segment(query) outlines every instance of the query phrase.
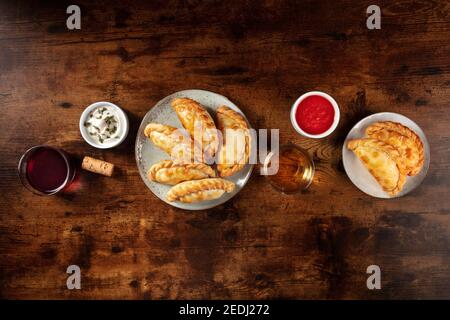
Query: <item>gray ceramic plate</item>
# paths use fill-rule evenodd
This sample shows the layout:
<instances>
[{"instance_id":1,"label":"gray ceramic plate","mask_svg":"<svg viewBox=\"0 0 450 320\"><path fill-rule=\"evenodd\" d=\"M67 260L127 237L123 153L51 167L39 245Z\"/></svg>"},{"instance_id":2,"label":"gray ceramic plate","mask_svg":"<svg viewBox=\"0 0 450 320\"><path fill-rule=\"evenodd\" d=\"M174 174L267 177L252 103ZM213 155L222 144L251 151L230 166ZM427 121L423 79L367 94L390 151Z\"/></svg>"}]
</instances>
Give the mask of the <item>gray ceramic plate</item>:
<instances>
[{"instance_id":1,"label":"gray ceramic plate","mask_svg":"<svg viewBox=\"0 0 450 320\"><path fill-rule=\"evenodd\" d=\"M197 210L208 209L224 203L230 199L240 191L246 184L252 172L253 165L247 164L241 171L227 179L233 181L236 185L235 190L231 193L227 193L218 199L190 204L179 202L168 202L165 198L170 186L165 185L153 182L147 178L146 173L153 164L164 159L169 159L168 155L157 147L148 139L144 135L144 129L147 124L151 122L159 123L181 128L182 126L170 104L171 100L178 97L187 97L196 100L204 106L215 120L215 112L220 106L225 105L245 116L238 107L224 96L212 92L201 90L185 90L177 92L166 97L160 101L152 108L147 112L142 121L136 138L135 151L136 160L139 172L144 182L151 191L160 199L169 204L178 208L190 210Z\"/></svg>"},{"instance_id":2,"label":"gray ceramic plate","mask_svg":"<svg viewBox=\"0 0 450 320\"><path fill-rule=\"evenodd\" d=\"M430 148L428 142L424 133L418 125L407 117L396 113L387 112L383 112L368 116L360 121L352 128L347 136L342 149L343 165L348 176L355 186L367 194L379 198L392 198L404 196L421 184L427 173L430 161ZM355 156L353 152L346 147L348 140L361 138L365 136L364 131L367 126L377 121L391 121L400 123L406 126L415 132L420 138L424 147L424 163L421 171L415 176L408 177L403 190L395 196L391 196L383 191L375 179L364 166L360 160Z\"/></svg>"}]
</instances>

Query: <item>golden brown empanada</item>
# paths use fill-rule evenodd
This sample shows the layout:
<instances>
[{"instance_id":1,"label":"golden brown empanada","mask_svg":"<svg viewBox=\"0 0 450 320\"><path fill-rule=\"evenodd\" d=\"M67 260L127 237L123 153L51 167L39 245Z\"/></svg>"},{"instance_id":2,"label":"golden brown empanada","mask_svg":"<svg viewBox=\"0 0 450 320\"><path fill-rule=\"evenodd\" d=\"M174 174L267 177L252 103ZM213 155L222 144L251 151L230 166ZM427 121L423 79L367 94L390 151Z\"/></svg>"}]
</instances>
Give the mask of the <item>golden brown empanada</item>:
<instances>
[{"instance_id":1,"label":"golden brown empanada","mask_svg":"<svg viewBox=\"0 0 450 320\"><path fill-rule=\"evenodd\" d=\"M204 107L194 100L187 98L175 98L171 104L183 126L190 134L194 140L201 148L204 158L208 161L213 158L217 151L219 145L219 141L216 128L213 120L209 113L205 109Z\"/></svg>"},{"instance_id":2,"label":"golden brown empanada","mask_svg":"<svg viewBox=\"0 0 450 320\"><path fill-rule=\"evenodd\" d=\"M226 106L222 106L217 109L217 121L219 129L222 133L223 143L218 154L218 158L217 169L221 177L227 177L232 175L241 170L249 160L251 143L251 138L247 122L242 115Z\"/></svg>"},{"instance_id":3,"label":"golden brown empanada","mask_svg":"<svg viewBox=\"0 0 450 320\"><path fill-rule=\"evenodd\" d=\"M365 139L360 139L350 140L346 146L353 151L379 183L383 190L392 195L399 193L402 189L406 180L405 174L403 173L401 156L397 150L392 146L376 139L367 138Z\"/></svg>"},{"instance_id":4,"label":"golden brown empanada","mask_svg":"<svg viewBox=\"0 0 450 320\"><path fill-rule=\"evenodd\" d=\"M403 160L406 174L411 176L419 173L423 165L424 159L424 150L422 142L415 132L399 123L387 121L383 122L377 122L371 125L366 128L366 134L371 138L378 139L395 147L399 152Z\"/></svg>"},{"instance_id":5,"label":"golden brown empanada","mask_svg":"<svg viewBox=\"0 0 450 320\"><path fill-rule=\"evenodd\" d=\"M183 164L177 163L171 160L164 160L153 165L149 170L147 174L149 179L152 181L170 185L174 185L184 181L204 179L206 178L215 177L215 173L213 169L209 166L205 164L201 163L195 164Z\"/></svg>"},{"instance_id":6,"label":"golden brown empanada","mask_svg":"<svg viewBox=\"0 0 450 320\"><path fill-rule=\"evenodd\" d=\"M174 186L168 191L167 196L167 200L171 202L176 201L187 203L197 202L216 199L222 196L225 192L229 193L233 191L236 185L232 182L224 179L218 178L207 178L209 179L195 180L182 182Z\"/></svg>"},{"instance_id":7,"label":"golden brown empanada","mask_svg":"<svg viewBox=\"0 0 450 320\"><path fill-rule=\"evenodd\" d=\"M195 158L194 155L199 153L195 152L195 145L190 137L183 135L179 129L173 127L155 123L149 123L144 130L144 135L150 139L155 145L170 155L173 160L182 163L193 163Z\"/></svg>"}]
</instances>

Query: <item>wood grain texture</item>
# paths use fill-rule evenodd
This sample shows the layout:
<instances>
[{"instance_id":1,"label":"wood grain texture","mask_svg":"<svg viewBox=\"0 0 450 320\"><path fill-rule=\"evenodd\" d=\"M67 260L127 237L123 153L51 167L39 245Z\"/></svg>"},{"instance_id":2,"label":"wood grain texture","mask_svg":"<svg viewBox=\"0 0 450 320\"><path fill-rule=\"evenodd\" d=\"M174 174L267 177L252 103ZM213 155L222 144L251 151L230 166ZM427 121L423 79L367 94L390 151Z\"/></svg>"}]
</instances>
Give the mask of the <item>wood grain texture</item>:
<instances>
[{"instance_id":1,"label":"wood grain texture","mask_svg":"<svg viewBox=\"0 0 450 320\"><path fill-rule=\"evenodd\" d=\"M366 3L359 1L161 1L81 1L82 30L68 31L65 26L67 3L58 1L48 5L33 1L0 1L0 255L0 298L125 299L270 298L311 299L450 298L450 132L450 3L446 1L377 1L382 10L382 30L370 31L365 28ZM196 87L221 93L239 105L255 128L279 128L282 143L292 142L310 150L318 170L309 190L290 197L275 192L256 169L245 189L232 200L215 209L191 213L170 207L153 196L139 177L134 157L134 141L141 118L157 101L175 91ZM381 111L401 112L423 127L431 146L431 165L427 178L417 190L398 200L371 199L351 184L343 169L340 150L347 132L362 116ZM47 144L63 148L79 159L86 154L115 164L117 173L112 179L81 171L73 192L53 197L34 196L21 186L16 170L19 157L28 147L38 144ZM126 110L132 123L128 139L118 148L105 151L94 149L83 141L78 130L79 115L88 104L103 100L114 102ZM299 137L289 123L290 106L301 93L316 89L330 93L341 106L341 123L333 135L318 141ZM82 290L66 290L66 269L72 263L82 268ZM382 269L382 290L367 290L365 269L375 263Z\"/></svg>"}]
</instances>

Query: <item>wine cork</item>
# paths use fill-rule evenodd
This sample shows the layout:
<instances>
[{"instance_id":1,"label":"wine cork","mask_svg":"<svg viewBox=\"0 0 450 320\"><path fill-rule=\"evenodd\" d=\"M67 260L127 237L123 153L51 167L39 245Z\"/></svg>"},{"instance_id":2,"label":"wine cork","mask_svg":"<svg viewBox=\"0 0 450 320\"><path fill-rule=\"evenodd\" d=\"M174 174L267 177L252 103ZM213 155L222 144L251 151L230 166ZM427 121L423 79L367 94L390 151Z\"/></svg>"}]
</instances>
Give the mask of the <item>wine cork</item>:
<instances>
[{"instance_id":1,"label":"wine cork","mask_svg":"<svg viewBox=\"0 0 450 320\"><path fill-rule=\"evenodd\" d=\"M82 167L83 169L92 172L104 175L110 177L112 174L114 169L114 165L111 163L101 160L96 159L88 156L83 157Z\"/></svg>"}]
</instances>

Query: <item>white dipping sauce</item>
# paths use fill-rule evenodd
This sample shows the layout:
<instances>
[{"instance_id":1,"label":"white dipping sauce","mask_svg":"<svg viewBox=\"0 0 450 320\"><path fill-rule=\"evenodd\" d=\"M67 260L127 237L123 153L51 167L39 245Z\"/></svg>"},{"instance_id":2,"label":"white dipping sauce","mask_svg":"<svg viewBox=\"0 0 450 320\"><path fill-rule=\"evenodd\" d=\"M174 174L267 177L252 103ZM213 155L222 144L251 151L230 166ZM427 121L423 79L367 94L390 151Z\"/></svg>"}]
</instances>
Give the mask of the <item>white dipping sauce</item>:
<instances>
[{"instance_id":1,"label":"white dipping sauce","mask_svg":"<svg viewBox=\"0 0 450 320\"><path fill-rule=\"evenodd\" d=\"M87 132L96 142L101 144L109 142L112 139L119 139L120 125L119 118L115 110L109 106L105 105L106 106L100 106L89 113L88 117L84 124Z\"/></svg>"}]
</instances>

